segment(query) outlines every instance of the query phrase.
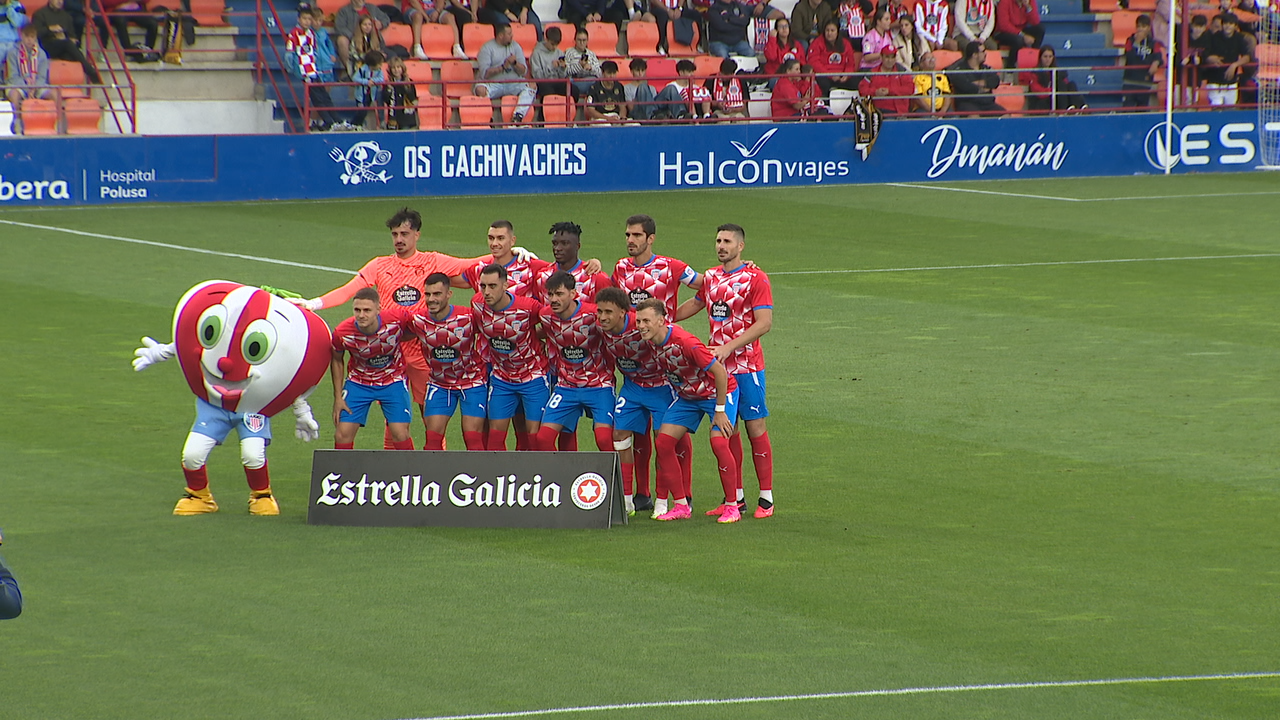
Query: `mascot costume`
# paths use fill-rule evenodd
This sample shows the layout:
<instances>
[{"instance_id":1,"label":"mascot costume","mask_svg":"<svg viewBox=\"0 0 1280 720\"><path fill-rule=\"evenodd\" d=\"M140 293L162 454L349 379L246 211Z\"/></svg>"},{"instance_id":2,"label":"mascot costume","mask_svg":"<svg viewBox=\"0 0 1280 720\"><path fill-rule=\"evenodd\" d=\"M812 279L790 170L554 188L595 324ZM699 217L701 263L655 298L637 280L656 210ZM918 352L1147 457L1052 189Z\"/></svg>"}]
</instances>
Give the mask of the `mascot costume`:
<instances>
[{"instance_id":1,"label":"mascot costume","mask_svg":"<svg viewBox=\"0 0 1280 720\"><path fill-rule=\"evenodd\" d=\"M319 437L319 427L305 398L327 373L331 357L329 328L321 318L266 290L227 281L208 281L191 288L178 303L173 322L173 343L163 345L145 336L132 364L137 372L176 355L188 385L196 397L196 418L183 449L182 462L187 490L174 509L174 515L194 515L216 512L218 508L208 487L206 460L213 447L221 443L234 428L240 441L241 456L250 490L249 512L254 515L279 515L279 507L271 492L265 450L271 439L270 417L290 406L296 419L296 436L308 442Z\"/></svg>"}]
</instances>

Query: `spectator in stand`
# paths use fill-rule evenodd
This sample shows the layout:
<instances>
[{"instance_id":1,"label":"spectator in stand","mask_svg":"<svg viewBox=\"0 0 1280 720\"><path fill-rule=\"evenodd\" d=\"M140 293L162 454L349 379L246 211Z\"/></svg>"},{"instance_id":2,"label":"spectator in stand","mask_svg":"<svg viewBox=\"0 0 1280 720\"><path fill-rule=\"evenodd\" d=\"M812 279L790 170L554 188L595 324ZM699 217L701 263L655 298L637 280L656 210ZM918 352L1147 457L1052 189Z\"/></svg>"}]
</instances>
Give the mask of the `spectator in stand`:
<instances>
[{"instance_id":1,"label":"spectator in stand","mask_svg":"<svg viewBox=\"0 0 1280 720\"><path fill-rule=\"evenodd\" d=\"M372 50L363 56L360 65L353 76L353 82L357 83L356 96L357 105L361 108L376 108L371 129L379 129L381 125L380 121L381 109L385 102L383 91L387 81L385 66L386 56L378 50ZM365 109L360 109L355 114L353 122L357 129L366 129L366 119L369 112Z\"/></svg>"},{"instance_id":2,"label":"spectator in stand","mask_svg":"<svg viewBox=\"0 0 1280 720\"><path fill-rule=\"evenodd\" d=\"M1066 71L1057 70L1056 53L1053 47L1047 45L1040 48L1036 69L1024 71L1020 75L1020 83L1029 87L1026 99L1026 108L1035 111L1055 110L1055 111L1084 109L1088 107L1074 82L1069 80Z\"/></svg>"},{"instance_id":3,"label":"spectator in stand","mask_svg":"<svg viewBox=\"0 0 1280 720\"><path fill-rule=\"evenodd\" d=\"M771 97L771 112L774 121L795 120L801 119L810 99L803 90L801 71L801 63L795 59L783 61L781 69L782 75L774 86Z\"/></svg>"},{"instance_id":4,"label":"spectator in stand","mask_svg":"<svg viewBox=\"0 0 1280 720\"><path fill-rule=\"evenodd\" d=\"M688 4L688 0L648 0L648 11L644 17L651 18L657 25L659 38L656 48L660 55L666 55L669 51L668 31L667 27L671 21L686 17L701 25L702 20L701 14L691 9Z\"/></svg>"},{"instance_id":5,"label":"spectator in stand","mask_svg":"<svg viewBox=\"0 0 1280 720\"><path fill-rule=\"evenodd\" d=\"M882 6L872 13L872 27L865 32L862 43L862 53L859 69L864 72L871 72L877 70L881 65L880 50L886 45L893 46L892 34L893 28L893 21L887 7Z\"/></svg>"},{"instance_id":6,"label":"spectator in stand","mask_svg":"<svg viewBox=\"0 0 1280 720\"><path fill-rule=\"evenodd\" d=\"M1218 106L1235 105L1238 100L1238 84L1245 76L1245 64L1252 61L1247 41L1243 33L1239 32L1238 18L1230 12L1220 15L1222 30L1210 39L1209 48L1203 61L1201 77L1207 82L1207 89L1210 105Z\"/></svg>"},{"instance_id":7,"label":"spectator in stand","mask_svg":"<svg viewBox=\"0 0 1280 720\"><path fill-rule=\"evenodd\" d=\"M656 93L646 78L647 72L647 62L642 58L635 58L630 61L629 66L632 81L624 85L625 96L628 103L628 117L637 120L650 120L656 106L653 104L656 98Z\"/></svg>"},{"instance_id":8,"label":"spectator in stand","mask_svg":"<svg viewBox=\"0 0 1280 720\"><path fill-rule=\"evenodd\" d=\"M351 38L350 48L351 66L347 69L353 80L363 63L365 56L372 52L380 52L385 57L385 46L380 32L374 19L370 16L361 16L358 21L356 31Z\"/></svg>"},{"instance_id":9,"label":"spectator in stand","mask_svg":"<svg viewBox=\"0 0 1280 720\"><path fill-rule=\"evenodd\" d=\"M999 75L985 64L986 50L981 42L975 40L969 42L965 47L962 58L947 68L950 83L955 92L954 107L955 111L961 113L977 113L992 114L1002 112L1001 107L996 103L993 92L999 84Z\"/></svg>"},{"instance_id":10,"label":"spectator in stand","mask_svg":"<svg viewBox=\"0 0 1280 720\"><path fill-rule=\"evenodd\" d=\"M20 111L24 100L33 98L48 99L53 97L51 89L39 87L48 85L49 60L47 55L39 46L36 28L31 25L26 25L21 28L19 42L9 49L4 65L7 88L4 95L12 106L14 119L11 127L13 134L19 135L23 133Z\"/></svg>"},{"instance_id":11,"label":"spectator in stand","mask_svg":"<svg viewBox=\"0 0 1280 720\"><path fill-rule=\"evenodd\" d=\"M427 21L436 22L440 13L436 8L434 0L425 0L426 6L423 0L401 0L398 8L394 5L387 5L385 10L388 14L390 19L410 26L412 34L412 46L409 50L413 57L420 60L428 60L427 56L421 45L421 30L423 23ZM397 17L390 16L393 9Z\"/></svg>"},{"instance_id":12,"label":"spectator in stand","mask_svg":"<svg viewBox=\"0 0 1280 720\"><path fill-rule=\"evenodd\" d=\"M65 0L49 0L47 5L35 11L31 19L31 24L36 28L40 45L45 51L50 60L62 60L80 63L89 82L93 84L101 84L101 78L95 67L87 61L77 42L78 36L71 35L75 30L75 22L72 16L65 8Z\"/></svg>"},{"instance_id":13,"label":"spectator in stand","mask_svg":"<svg viewBox=\"0 0 1280 720\"><path fill-rule=\"evenodd\" d=\"M754 58L755 53L754 46L747 38L747 29L751 22L751 10L735 0L715 0L708 12L709 38L708 51L711 55L724 58L734 55Z\"/></svg>"},{"instance_id":14,"label":"spectator in stand","mask_svg":"<svg viewBox=\"0 0 1280 720\"><path fill-rule=\"evenodd\" d=\"M750 10L750 23L747 29L748 40L753 46L753 56L759 56L763 54L766 43L774 36L770 26L772 22L787 17L783 11L774 6L767 0L738 0Z\"/></svg>"},{"instance_id":15,"label":"spectator in stand","mask_svg":"<svg viewBox=\"0 0 1280 720\"><path fill-rule=\"evenodd\" d=\"M345 125L332 110L333 100L323 83L332 81L332 57L325 52L325 48L316 29L318 9L302 3L299 7L297 26L285 36L285 70L291 75L301 80L307 87L309 102L315 119L310 121L308 129L326 131L337 125Z\"/></svg>"},{"instance_id":16,"label":"spectator in stand","mask_svg":"<svg viewBox=\"0 0 1280 720\"><path fill-rule=\"evenodd\" d=\"M1193 104L1200 84L1201 68L1212 40L1212 35L1207 30L1209 21L1202 15L1193 15L1189 29L1189 42L1179 48L1179 61L1181 66L1190 69L1185 89L1184 102Z\"/></svg>"},{"instance_id":17,"label":"spectator in stand","mask_svg":"<svg viewBox=\"0 0 1280 720\"><path fill-rule=\"evenodd\" d=\"M892 35L892 42L897 51L897 62L907 68L916 70L920 58L931 50L930 44L917 31L915 22L910 15L904 15L897 20Z\"/></svg>"},{"instance_id":18,"label":"spectator in stand","mask_svg":"<svg viewBox=\"0 0 1280 720\"><path fill-rule=\"evenodd\" d=\"M456 58L467 59L461 47L461 35L457 18L454 14L448 11L449 5L448 0L402 0L401 14L407 18L411 24L417 18L417 24L413 26L415 43L412 53L415 58L424 60L428 58L421 46L421 25L426 24L441 24L449 27L453 36L453 53Z\"/></svg>"},{"instance_id":19,"label":"spectator in stand","mask_svg":"<svg viewBox=\"0 0 1280 720\"><path fill-rule=\"evenodd\" d=\"M864 77L859 86L859 96L872 98L873 104L886 115L906 114L911 110L911 99L915 91L913 77L906 73L907 69L898 63L896 57L896 49L892 44L883 46L878 56L882 60L878 71Z\"/></svg>"},{"instance_id":20,"label":"spectator in stand","mask_svg":"<svg viewBox=\"0 0 1280 720\"><path fill-rule=\"evenodd\" d=\"M385 107L386 125L387 130L397 130L416 129L420 126L416 106L418 101L416 88L408 74L404 59L395 54L387 62L387 81L382 94Z\"/></svg>"},{"instance_id":21,"label":"spectator in stand","mask_svg":"<svg viewBox=\"0 0 1280 720\"><path fill-rule=\"evenodd\" d=\"M670 83L656 96L656 109L659 116L663 114L672 119L686 119L695 120L711 116L711 94L706 88L693 82L693 76L696 71L696 64L692 60L682 59L677 63L676 70L678 78Z\"/></svg>"},{"instance_id":22,"label":"spectator in stand","mask_svg":"<svg viewBox=\"0 0 1280 720\"><path fill-rule=\"evenodd\" d=\"M764 51L765 62L764 67L764 74L772 76L778 75L783 62L792 59L803 59L807 58L805 45L791 33L791 23L786 18L775 20L775 29L774 36L766 43ZM771 89L776 83L777 77L771 77L768 82Z\"/></svg>"},{"instance_id":23,"label":"spectator in stand","mask_svg":"<svg viewBox=\"0 0 1280 720\"><path fill-rule=\"evenodd\" d=\"M1143 14L1136 17L1134 32L1126 41L1123 55L1120 59L1120 64L1124 66L1122 88L1125 92L1122 101L1122 107L1148 108L1156 86L1156 81L1161 73L1164 46L1152 36L1152 25L1150 16Z\"/></svg>"},{"instance_id":24,"label":"spectator in stand","mask_svg":"<svg viewBox=\"0 0 1280 720\"><path fill-rule=\"evenodd\" d=\"M835 17L833 7L824 0L797 0L790 17L792 33L800 40L807 43L818 37L827 21Z\"/></svg>"},{"instance_id":25,"label":"spectator in stand","mask_svg":"<svg viewBox=\"0 0 1280 720\"><path fill-rule=\"evenodd\" d=\"M561 28L551 27L545 31L542 41L536 44L530 58L531 76L536 82L537 97L541 98L547 95L563 95L567 93L577 99L578 93L573 84L566 82L568 76L564 51L560 50L558 46L562 38Z\"/></svg>"},{"instance_id":26,"label":"spectator in stand","mask_svg":"<svg viewBox=\"0 0 1280 720\"><path fill-rule=\"evenodd\" d=\"M452 51L455 58L464 60L468 59L466 53L461 44L461 28L468 23L480 23L478 13L472 6L472 0L446 0L442 11L450 17L445 19L445 23L453 26L455 37L455 43Z\"/></svg>"},{"instance_id":27,"label":"spectator in stand","mask_svg":"<svg viewBox=\"0 0 1280 720\"><path fill-rule=\"evenodd\" d=\"M874 13L874 7L869 0L841 0L835 10L835 16L839 20L840 28L851 44L854 50L858 52L875 52L879 48L863 48L863 39L866 32L866 17Z\"/></svg>"},{"instance_id":28,"label":"spectator in stand","mask_svg":"<svg viewBox=\"0 0 1280 720\"><path fill-rule=\"evenodd\" d=\"M353 56L357 58L361 57L359 50L353 51L354 37L359 29L361 18L370 17L376 23L375 30L379 32L386 29L390 23L388 16L379 8L362 0L352 0L342 7L336 12L334 20L335 42L339 58L339 81L344 73L349 77L353 70L352 64ZM381 39L379 34L378 46L367 48L381 50Z\"/></svg>"},{"instance_id":29,"label":"spectator in stand","mask_svg":"<svg viewBox=\"0 0 1280 720\"><path fill-rule=\"evenodd\" d=\"M886 0L880 3L879 7L889 10L891 21L896 24L901 17L905 16L912 17L912 9L902 0Z\"/></svg>"},{"instance_id":30,"label":"spectator in stand","mask_svg":"<svg viewBox=\"0 0 1280 720\"><path fill-rule=\"evenodd\" d=\"M942 49L957 50L957 44L951 36L950 5L947 0L918 0L915 9L915 26L917 33L929 43L930 50Z\"/></svg>"},{"instance_id":31,"label":"spectator in stand","mask_svg":"<svg viewBox=\"0 0 1280 720\"><path fill-rule=\"evenodd\" d=\"M579 93L586 92L601 75L601 63L597 55L588 48L589 40L589 33L584 29L580 28L576 31L574 46L565 52L566 69L568 76L574 80L574 85Z\"/></svg>"},{"instance_id":32,"label":"spectator in stand","mask_svg":"<svg viewBox=\"0 0 1280 720\"><path fill-rule=\"evenodd\" d=\"M711 93L713 115L718 118L732 121L747 119L747 93L741 82L736 76L738 65L732 58L725 58L721 63L718 75L707 80L704 85Z\"/></svg>"},{"instance_id":33,"label":"spectator in stand","mask_svg":"<svg viewBox=\"0 0 1280 720\"><path fill-rule=\"evenodd\" d=\"M991 36L994 31L996 17L995 0L955 0L955 31L953 35L959 48L966 47L969 42L977 41L992 49L997 46Z\"/></svg>"},{"instance_id":34,"label":"spectator in stand","mask_svg":"<svg viewBox=\"0 0 1280 720\"><path fill-rule=\"evenodd\" d=\"M581 27L588 22L601 22L601 0L561 0L559 15L561 19L577 27Z\"/></svg>"},{"instance_id":35,"label":"spectator in stand","mask_svg":"<svg viewBox=\"0 0 1280 720\"><path fill-rule=\"evenodd\" d=\"M127 59L138 62L156 62L161 58L155 49L159 32L159 25L155 17L147 13L145 6L135 0L100 0L111 27L118 37ZM145 31L144 46L135 46L130 37L128 27L131 23ZM109 47L110 41L107 24L99 14L95 19L103 45Z\"/></svg>"},{"instance_id":36,"label":"spectator in stand","mask_svg":"<svg viewBox=\"0 0 1280 720\"><path fill-rule=\"evenodd\" d=\"M932 52L926 52L918 61L919 68L922 72L914 76L914 88L913 109L923 112L935 114L944 114L951 111L953 102L952 89L947 76L936 69L936 59Z\"/></svg>"},{"instance_id":37,"label":"spectator in stand","mask_svg":"<svg viewBox=\"0 0 1280 720\"><path fill-rule=\"evenodd\" d=\"M839 26L835 20L829 20L824 27L822 36L812 42L808 50L807 61L818 75L816 81L823 96L828 96L832 88L855 90L859 86L855 74L858 69L856 55L850 41L841 35Z\"/></svg>"},{"instance_id":38,"label":"spectator in stand","mask_svg":"<svg viewBox=\"0 0 1280 720\"><path fill-rule=\"evenodd\" d=\"M601 79L595 82L587 92L586 116L589 121L610 123L622 123L628 120L625 88L616 79L619 67L615 61L610 60L601 63Z\"/></svg>"},{"instance_id":39,"label":"spectator in stand","mask_svg":"<svg viewBox=\"0 0 1280 720\"><path fill-rule=\"evenodd\" d=\"M25 8L19 0L0 0L0 53L7 57L11 49L20 43L20 30L29 23ZM4 78L0 77L1 84Z\"/></svg>"},{"instance_id":40,"label":"spectator in stand","mask_svg":"<svg viewBox=\"0 0 1280 720\"><path fill-rule=\"evenodd\" d=\"M1040 47L1045 33L1040 17L1036 0L999 0L996 10L996 28L993 37L1001 44L1011 47L1010 56L1016 59L1017 51L1024 47Z\"/></svg>"},{"instance_id":41,"label":"spectator in stand","mask_svg":"<svg viewBox=\"0 0 1280 720\"><path fill-rule=\"evenodd\" d=\"M477 64L480 81L475 87L475 95L494 99L510 95L518 96L518 103L512 117L512 124L518 125L523 123L529 112L536 95L532 85L525 81L528 69L522 49L513 40L513 28L509 24L494 26L494 39L487 42L479 51Z\"/></svg>"},{"instance_id":42,"label":"spectator in stand","mask_svg":"<svg viewBox=\"0 0 1280 720\"><path fill-rule=\"evenodd\" d=\"M514 23L534 25L536 39L540 41L543 36L543 30L540 18L532 8L532 0L485 0L484 4L477 14L482 22L493 25Z\"/></svg>"}]
</instances>

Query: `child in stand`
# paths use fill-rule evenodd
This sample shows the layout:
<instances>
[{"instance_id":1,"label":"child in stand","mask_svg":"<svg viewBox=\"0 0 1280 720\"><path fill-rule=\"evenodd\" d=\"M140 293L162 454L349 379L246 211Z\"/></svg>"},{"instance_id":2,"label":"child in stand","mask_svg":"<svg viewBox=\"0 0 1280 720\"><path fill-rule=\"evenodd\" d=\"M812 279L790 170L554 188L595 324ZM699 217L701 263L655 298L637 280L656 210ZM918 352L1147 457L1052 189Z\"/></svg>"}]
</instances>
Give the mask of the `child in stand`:
<instances>
[{"instance_id":1,"label":"child in stand","mask_svg":"<svg viewBox=\"0 0 1280 720\"><path fill-rule=\"evenodd\" d=\"M382 92L387 80L386 71L384 65L385 57L381 51L373 50L364 55L352 79L356 85L356 99L358 107L365 108L383 104ZM353 122L357 129L364 129L368 111L362 109L356 112ZM380 124L381 109L375 111L372 129L378 129Z\"/></svg>"},{"instance_id":2,"label":"child in stand","mask_svg":"<svg viewBox=\"0 0 1280 720\"><path fill-rule=\"evenodd\" d=\"M409 78L405 61L398 56L392 56L387 63L387 82L383 90L383 99L386 110L386 128L390 130L417 129L419 122L416 105L418 100L415 86Z\"/></svg>"},{"instance_id":3,"label":"child in stand","mask_svg":"<svg viewBox=\"0 0 1280 720\"><path fill-rule=\"evenodd\" d=\"M301 79L307 86L308 95L315 119L309 124L312 130L326 131L340 121L332 111L333 102L327 88L319 84L326 81L325 74L322 68L329 59L321 56L317 37L314 28L315 17L309 6L299 6L298 24L286 37L286 69L292 75Z\"/></svg>"}]
</instances>

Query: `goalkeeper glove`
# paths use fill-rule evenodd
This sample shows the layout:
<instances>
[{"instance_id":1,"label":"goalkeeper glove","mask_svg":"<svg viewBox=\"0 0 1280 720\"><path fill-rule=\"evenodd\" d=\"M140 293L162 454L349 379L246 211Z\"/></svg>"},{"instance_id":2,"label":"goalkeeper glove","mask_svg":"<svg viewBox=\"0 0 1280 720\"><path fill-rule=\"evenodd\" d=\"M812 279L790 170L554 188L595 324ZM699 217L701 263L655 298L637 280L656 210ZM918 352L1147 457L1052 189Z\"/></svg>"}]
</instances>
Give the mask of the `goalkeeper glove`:
<instances>
[{"instance_id":1,"label":"goalkeeper glove","mask_svg":"<svg viewBox=\"0 0 1280 720\"><path fill-rule=\"evenodd\" d=\"M322 307L322 302L319 298L305 299L298 297L285 298L290 302L299 307L314 312L319 311Z\"/></svg>"},{"instance_id":2,"label":"goalkeeper glove","mask_svg":"<svg viewBox=\"0 0 1280 720\"><path fill-rule=\"evenodd\" d=\"M303 297L299 294L270 286L263 285L259 288L273 295L286 299L297 299Z\"/></svg>"},{"instance_id":3,"label":"goalkeeper glove","mask_svg":"<svg viewBox=\"0 0 1280 720\"><path fill-rule=\"evenodd\" d=\"M141 371L153 364L169 360L175 355L175 344L160 344L150 337L142 337L143 347L135 349L135 358L132 362L135 371Z\"/></svg>"}]
</instances>

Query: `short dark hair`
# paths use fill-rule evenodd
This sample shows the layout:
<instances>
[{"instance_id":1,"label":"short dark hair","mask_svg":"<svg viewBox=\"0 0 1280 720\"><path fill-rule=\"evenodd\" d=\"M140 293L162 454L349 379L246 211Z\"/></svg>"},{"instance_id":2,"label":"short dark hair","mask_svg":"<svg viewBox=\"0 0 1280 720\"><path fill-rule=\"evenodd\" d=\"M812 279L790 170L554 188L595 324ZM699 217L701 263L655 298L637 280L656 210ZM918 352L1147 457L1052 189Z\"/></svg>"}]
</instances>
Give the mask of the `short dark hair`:
<instances>
[{"instance_id":1,"label":"short dark hair","mask_svg":"<svg viewBox=\"0 0 1280 720\"><path fill-rule=\"evenodd\" d=\"M721 75L732 75L736 74L738 67L737 62L730 58L726 58L722 60L719 70Z\"/></svg>"},{"instance_id":2,"label":"short dark hair","mask_svg":"<svg viewBox=\"0 0 1280 720\"><path fill-rule=\"evenodd\" d=\"M380 297L378 291L373 286L367 286L357 290L353 297L353 302L356 300L367 300L371 301L376 305L380 304Z\"/></svg>"},{"instance_id":3,"label":"short dark hair","mask_svg":"<svg viewBox=\"0 0 1280 720\"><path fill-rule=\"evenodd\" d=\"M594 300L597 305L605 303L611 304L625 311L630 309L630 302L629 295L624 291L617 287L610 286L602 289L598 292Z\"/></svg>"},{"instance_id":4,"label":"short dark hair","mask_svg":"<svg viewBox=\"0 0 1280 720\"><path fill-rule=\"evenodd\" d=\"M562 221L552 225L548 234L554 235L562 233L572 235L581 238L582 232L582 228L578 225L570 221Z\"/></svg>"},{"instance_id":5,"label":"short dark hair","mask_svg":"<svg viewBox=\"0 0 1280 720\"><path fill-rule=\"evenodd\" d=\"M386 61L386 57L381 51L375 50L371 50L363 56L362 60L365 65L371 67L376 67L381 65Z\"/></svg>"},{"instance_id":6,"label":"short dark hair","mask_svg":"<svg viewBox=\"0 0 1280 720\"><path fill-rule=\"evenodd\" d=\"M440 272L434 272L427 276L423 284L424 289L428 286L436 284L443 284L447 287L451 285L451 279L447 274Z\"/></svg>"},{"instance_id":7,"label":"short dark hair","mask_svg":"<svg viewBox=\"0 0 1280 720\"><path fill-rule=\"evenodd\" d=\"M637 312L648 309L656 311L659 316L666 317L667 312L665 304L660 298L647 298L639 303L636 307Z\"/></svg>"},{"instance_id":8,"label":"short dark hair","mask_svg":"<svg viewBox=\"0 0 1280 720\"><path fill-rule=\"evenodd\" d=\"M549 293L559 289L576 289L576 280L570 273L560 270L553 273L545 282L546 291Z\"/></svg>"},{"instance_id":9,"label":"short dark hair","mask_svg":"<svg viewBox=\"0 0 1280 720\"><path fill-rule=\"evenodd\" d=\"M544 38L548 39L557 44L561 41L563 36L559 27L553 27L555 26L547 28L544 32Z\"/></svg>"},{"instance_id":10,"label":"short dark hair","mask_svg":"<svg viewBox=\"0 0 1280 720\"><path fill-rule=\"evenodd\" d=\"M963 59L967 60L975 55L984 49L983 43L975 40L966 44L963 51Z\"/></svg>"},{"instance_id":11,"label":"short dark hair","mask_svg":"<svg viewBox=\"0 0 1280 720\"><path fill-rule=\"evenodd\" d=\"M656 224L653 218L645 214L637 214L627 218L626 222L626 226L639 225L641 226L646 235L652 235L656 233Z\"/></svg>"},{"instance_id":12,"label":"short dark hair","mask_svg":"<svg viewBox=\"0 0 1280 720\"><path fill-rule=\"evenodd\" d=\"M1208 20L1205 16L1201 15L1193 15L1191 21L1191 25L1195 27L1202 27L1208 25Z\"/></svg>"},{"instance_id":13,"label":"short dark hair","mask_svg":"<svg viewBox=\"0 0 1280 720\"><path fill-rule=\"evenodd\" d=\"M1224 25L1227 24L1232 24L1239 25L1239 20L1237 16L1233 13L1228 12L1221 15L1221 21Z\"/></svg>"},{"instance_id":14,"label":"short dark hair","mask_svg":"<svg viewBox=\"0 0 1280 720\"><path fill-rule=\"evenodd\" d=\"M745 240L745 230L739 225L732 223L724 223L717 227L717 232L726 231L734 233L741 239Z\"/></svg>"},{"instance_id":15,"label":"short dark hair","mask_svg":"<svg viewBox=\"0 0 1280 720\"><path fill-rule=\"evenodd\" d=\"M601 63L601 73L611 73L616 74L619 70L618 64L612 60L608 60Z\"/></svg>"},{"instance_id":16,"label":"short dark hair","mask_svg":"<svg viewBox=\"0 0 1280 720\"><path fill-rule=\"evenodd\" d=\"M481 268L479 275L482 276L484 275L497 274L501 280L507 280L508 276L507 269L503 266L495 263L491 263Z\"/></svg>"},{"instance_id":17,"label":"short dark hair","mask_svg":"<svg viewBox=\"0 0 1280 720\"><path fill-rule=\"evenodd\" d=\"M491 223L489 227L494 228L502 228L514 233L514 228L512 223L507 220L496 220Z\"/></svg>"},{"instance_id":18,"label":"short dark hair","mask_svg":"<svg viewBox=\"0 0 1280 720\"><path fill-rule=\"evenodd\" d=\"M647 61L642 58L634 58L629 62L629 67L633 72L638 70L643 71L647 71L648 65Z\"/></svg>"},{"instance_id":19,"label":"short dark hair","mask_svg":"<svg viewBox=\"0 0 1280 720\"><path fill-rule=\"evenodd\" d=\"M493 26L493 33L495 37L499 36L504 30L512 30L510 24L506 22L502 22Z\"/></svg>"},{"instance_id":20,"label":"short dark hair","mask_svg":"<svg viewBox=\"0 0 1280 720\"><path fill-rule=\"evenodd\" d=\"M414 231L421 230L422 224L422 218L419 212L407 207L403 207L390 217L386 222L386 226L390 229L394 229L407 222Z\"/></svg>"},{"instance_id":21,"label":"short dark hair","mask_svg":"<svg viewBox=\"0 0 1280 720\"><path fill-rule=\"evenodd\" d=\"M676 69L677 73L691 72L696 72L697 68L696 64L692 61L687 59L683 59L676 63Z\"/></svg>"},{"instance_id":22,"label":"short dark hair","mask_svg":"<svg viewBox=\"0 0 1280 720\"><path fill-rule=\"evenodd\" d=\"M1144 13L1139 15L1135 20L1135 26L1144 26L1149 27L1152 23L1152 18L1148 15ZM1226 16L1224 13L1223 17L1223 21L1226 22Z\"/></svg>"}]
</instances>

